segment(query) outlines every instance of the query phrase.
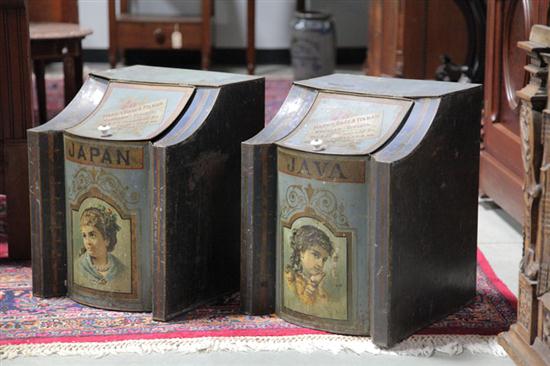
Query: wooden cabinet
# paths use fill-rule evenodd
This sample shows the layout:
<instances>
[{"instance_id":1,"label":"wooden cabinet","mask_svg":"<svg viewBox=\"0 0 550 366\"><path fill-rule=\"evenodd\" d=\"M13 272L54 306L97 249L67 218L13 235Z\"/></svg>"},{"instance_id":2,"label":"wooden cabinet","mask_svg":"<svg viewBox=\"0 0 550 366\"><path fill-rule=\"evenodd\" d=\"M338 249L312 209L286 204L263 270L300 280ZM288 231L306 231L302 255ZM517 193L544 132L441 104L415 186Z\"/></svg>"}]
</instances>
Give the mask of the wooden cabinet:
<instances>
[{"instance_id":1,"label":"wooden cabinet","mask_svg":"<svg viewBox=\"0 0 550 366\"><path fill-rule=\"evenodd\" d=\"M486 194L519 222L523 221L523 199L522 190L524 170L521 157L521 142L519 128L519 100L516 93L527 81L528 75L524 69L527 58L526 54L517 50L516 42L528 39L531 26L538 23L547 24L549 0L533 1L488 0L487 5L487 35L484 92L484 112L482 120L482 148L480 158L480 192Z\"/></svg>"},{"instance_id":2,"label":"wooden cabinet","mask_svg":"<svg viewBox=\"0 0 550 366\"><path fill-rule=\"evenodd\" d=\"M480 0L465 1L459 0L399 0L395 1L371 0L369 10L368 75L400 77L419 79L434 79L439 66L443 64L441 56L446 55L456 64L465 65L469 68L466 73L472 80L481 82L483 77L484 39L485 11L484 2Z\"/></svg>"},{"instance_id":3,"label":"wooden cabinet","mask_svg":"<svg viewBox=\"0 0 550 366\"><path fill-rule=\"evenodd\" d=\"M111 67L115 67L120 53L123 53L125 49L174 49L201 50L201 66L204 70L210 67L211 48L211 19L213 11L213 0L202 0L202 12L200 16L192 17L168 16L152 16L133 14L128 0L120 0L120 14L116 15L115 1L109 1L109 60ZM173 32L181 32L181 42L173 42Z\"/></svg>"}]
</instances>

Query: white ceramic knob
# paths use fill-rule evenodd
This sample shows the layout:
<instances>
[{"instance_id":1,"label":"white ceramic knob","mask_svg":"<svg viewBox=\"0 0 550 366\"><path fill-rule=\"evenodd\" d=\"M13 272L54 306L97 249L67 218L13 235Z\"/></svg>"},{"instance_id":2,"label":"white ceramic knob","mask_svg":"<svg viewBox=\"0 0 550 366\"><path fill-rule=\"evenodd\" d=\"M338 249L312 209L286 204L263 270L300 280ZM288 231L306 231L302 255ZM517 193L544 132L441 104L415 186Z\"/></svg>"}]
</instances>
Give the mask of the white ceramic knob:
<instances>
[{"instance_id":1,"label":"white ceramic knob","mask_svg":"<svg viewBox=\"0 0 550 366\"><path fill-rule=\"evenodd\" d=\"M310 145L311 145L313 149L317 151L324 150L323 141L322 139L314 139L310 141Z\"/></svg>"},{"instance_id":2,"label":"white ceramic knob","mask_svg":"<svg viewBox=\"0 0 550 366\"><path fill-rule=\"evenodd\" d=\"M106 137L111 136L111 126L107 125L101 125L96 128L101 132L101 137Z\"/></svg>"}]
</instances>

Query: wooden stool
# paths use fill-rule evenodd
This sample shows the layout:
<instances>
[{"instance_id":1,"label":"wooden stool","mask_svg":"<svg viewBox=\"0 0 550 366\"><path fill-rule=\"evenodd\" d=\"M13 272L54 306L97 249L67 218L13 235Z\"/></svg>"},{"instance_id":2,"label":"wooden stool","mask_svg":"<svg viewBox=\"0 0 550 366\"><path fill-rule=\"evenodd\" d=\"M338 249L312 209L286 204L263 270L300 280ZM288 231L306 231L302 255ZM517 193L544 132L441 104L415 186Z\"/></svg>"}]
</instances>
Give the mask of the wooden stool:
<instances>
[{"instance_id":1,"label":"wooden stool","mask_svg":"<svg viewBox=\"0 0 550 366\"><path fill-rule=\"evenodd\" d=\"M64 72L64 90L65 106L69 103L76 94L83 81L83 70L81 40L93 32L90 29L82 28L77 24L67 23L34 23L30 22L31 57L35 75L39 114L39 124L44 123L47 119L47 111L45 81L45 61L62 61Z\"/></svg>"}]
</instances>

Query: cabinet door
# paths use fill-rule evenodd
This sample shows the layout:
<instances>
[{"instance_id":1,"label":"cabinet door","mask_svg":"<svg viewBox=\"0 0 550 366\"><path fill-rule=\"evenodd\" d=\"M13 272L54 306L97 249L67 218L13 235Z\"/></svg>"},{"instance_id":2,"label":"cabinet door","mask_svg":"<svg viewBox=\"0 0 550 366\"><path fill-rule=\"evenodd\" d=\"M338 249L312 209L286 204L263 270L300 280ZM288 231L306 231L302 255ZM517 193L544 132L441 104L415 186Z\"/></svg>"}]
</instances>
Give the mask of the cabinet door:
<instances>
[{"instance_id":1,"label":"cabinet door","mask_svg":"<svg viewBox=\"0 0 550 366\"><path fill-rule=\"evenodd\" d=\"M525 53L517 51L517 41L528 39L531 26L536 23L546 23L548 5L548 1L533 2L525 0L489 0L487 4L487 20L486 55L484 91L484 114L482 120L482 149L480 159L480 192L487 195L518 221L522 223L523 211L523 201L522 190L524 170L521 158L519 123L519 101L515 93L527 82L527 74L523 69L527 61Z\"/></svg>"}]
</instances>

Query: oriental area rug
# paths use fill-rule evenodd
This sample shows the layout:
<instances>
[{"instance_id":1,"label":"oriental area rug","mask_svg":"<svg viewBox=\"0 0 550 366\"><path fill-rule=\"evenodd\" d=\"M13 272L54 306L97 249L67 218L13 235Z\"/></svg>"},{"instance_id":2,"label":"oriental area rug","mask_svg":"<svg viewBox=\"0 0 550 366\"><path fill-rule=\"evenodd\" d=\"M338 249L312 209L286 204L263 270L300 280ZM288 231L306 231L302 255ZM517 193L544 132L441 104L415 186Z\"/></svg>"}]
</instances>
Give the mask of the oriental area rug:
<instances>
[{"instance_id":1,"label":"oriental area rug","mask_svg":"<svg viewBox=\"0 0 550 366\"><path fill-rule=\"evenodd\" d=\"M89 355L95 357L126 352L141 353L174 351L182 353L221 351L280 351L293 350L302 352L327 351L335 353L341 351L360 353L429 356L437 351L449 354L458 354L464 351L505 356L505 351L496 343L496 334L505 330L516 320L516 298L496 276L482 253L478 251L477 282L477 296L464 308L414 335L389 350L384 350L375 346L368 337L344 336L303 328L286 322L274 315L250 316L239 314L239 294L197 309L174 321L164 323L153 321L150 313L132 313L101 310L81 305L67 298L40 299L32 296L31 272L30 263L12 262L6 259L0 260L0 360L19 356L58 355ZM266 121L270 120L283 102L291 84L290 80L268 79L266 83ZM62 108L63 83L58 79L47 79L48 110L50 118ZM5 203L0 195L0 248L6 248L4 231Z\"/></svg>"},{"instance_id":2,"label":"oriental area rug","mask_svg":"<svg viewBox=\"0 0 550 366\"><path fill-rule=\"evenodd\" d=\"M186 353L224 350L228 351L293 350L308 352L319 350L335 352L344 350L360 353L390 354L428 356L438 351L454 355L466 350L476 353L487 353L505 356L504 352L496 342L495 335L507 329L516 319L516 298L495 275L482 253L478 251L477 295L471 303L452 315L432 325L388 350L378 349L368 337L342 336L304 328L286 322L274 315L260 316L240 315L238 294L216 303L201 307L174 321L164 323L153 321L150 313L137 313L106 311L81 305L67 298L40 299L32 296L30 263L17 263L4 261L0 265L0 359L22 356L58 354L67 355L73 354L97 356L125 352L152 352L175 351Z\"/></svg>"}]
</instances>

